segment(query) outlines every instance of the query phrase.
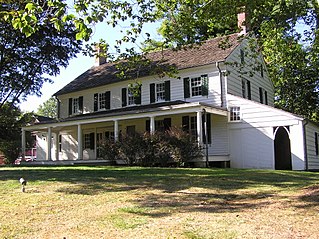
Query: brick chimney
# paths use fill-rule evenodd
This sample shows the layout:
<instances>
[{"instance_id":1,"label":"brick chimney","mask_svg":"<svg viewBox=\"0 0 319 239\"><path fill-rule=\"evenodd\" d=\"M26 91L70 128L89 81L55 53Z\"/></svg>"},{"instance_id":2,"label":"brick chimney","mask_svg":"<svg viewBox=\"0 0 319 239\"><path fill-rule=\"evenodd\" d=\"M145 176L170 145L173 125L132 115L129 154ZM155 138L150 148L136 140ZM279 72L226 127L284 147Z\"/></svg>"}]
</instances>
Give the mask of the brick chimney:
<instances>
[{"instance_id":1,"label":"brick chimney","mask_svg":"<svg viewBox=\"0 0 319 239\"><path fill-rule=\"evenodd\" d=\"M237 17L238 21L238 28L241 29L240 33L238 34L242 35L246 34L250 29L249 25L249 21L247 12L246 12L245 8L241 8L242 12L238 13Z\"/></svg>"},{"instance_id":2,"label":"brick chimney","mask_svg":"<svg viewBox=\"0 0 319 239\"><path fill-rule=\"evenodd\" d=\"M98 44L96 44L95 47L96 54L95 57L95 62L94 66L99 66L107 62L106 54L103 48Z\"/></svg>"}]
</instances>

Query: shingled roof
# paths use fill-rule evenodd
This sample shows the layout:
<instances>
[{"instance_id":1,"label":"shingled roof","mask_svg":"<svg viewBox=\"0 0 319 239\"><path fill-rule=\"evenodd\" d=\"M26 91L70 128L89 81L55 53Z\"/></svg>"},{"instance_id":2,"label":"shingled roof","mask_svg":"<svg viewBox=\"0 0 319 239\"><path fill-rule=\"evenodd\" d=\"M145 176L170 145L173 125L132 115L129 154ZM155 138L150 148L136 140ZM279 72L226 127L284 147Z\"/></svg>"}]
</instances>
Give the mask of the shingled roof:
<instances>
[{"instance_id":1,"label":"shingled roof","mask_svg":"<svg viewBox=\"0 0 319 239\"><path fill-rule=\"evenodd\" d=\"M159 65L165 67L173 66L178 70L202 66L225 60L239 43L238 34L233 34L228 36L215 38L198 45L180 50L174 50L170 49L157 52L150 53L146 56L152 63L152 65ZM101 86L121 81L122 79L117 76L118 71L116 67L116 63L106 63L99 66L94 66L79 76L60 90L54 94L56 96L78 91ZM140 77L150 75L150 69L141 69L139 75Z\"/></svg>"}]
</instances>

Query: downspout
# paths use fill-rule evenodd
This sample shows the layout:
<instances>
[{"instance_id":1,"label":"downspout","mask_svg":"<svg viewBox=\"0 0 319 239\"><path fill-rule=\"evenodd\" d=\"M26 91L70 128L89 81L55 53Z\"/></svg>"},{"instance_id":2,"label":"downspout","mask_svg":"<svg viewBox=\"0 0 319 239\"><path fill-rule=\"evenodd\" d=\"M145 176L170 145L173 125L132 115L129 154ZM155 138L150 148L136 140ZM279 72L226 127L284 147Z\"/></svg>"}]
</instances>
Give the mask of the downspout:
<instances>
[{"instance_id":1,"label":"downspout","mask_svg":"<svg viewBox=\"0 0 319 239\"><path fill-rule=\"evenodd\" d=\"M60 109L61 111L60 106L61 102L57 96L55 96L55 98L57 102L57 118L59 121L60 117Z\"/></svg>"},{"instance_id":2,"label":"downspout","mask_svg":"<svg viewBox=\"0 0 319 239\"><path fill-rule=\"evenodd\" d=\"M217 61L216 64L216 68L218 69L220 78L221 95L221 107L225 107L226 106L224 98L225 93L226 94L223 89L223 81L222 72L220 68L219 63L223 61ZM225 85L225 89L226 91L226 87Z\"/></svg>"},{"instance_id":3,"label":"downspout","mask_svg":"<svg viewBox=\"0 0 319 239\"><path fill-rule=\"evenodd\" d=\"M307 144L306 139L307 141L306 134L306 125L310 122L307 120L305 120L302 122L303 126L303 135L304 145L304 149L305 165L305 170L307 171L309 170L308 159L307 148Z\"/></svg>"}]
</instances>

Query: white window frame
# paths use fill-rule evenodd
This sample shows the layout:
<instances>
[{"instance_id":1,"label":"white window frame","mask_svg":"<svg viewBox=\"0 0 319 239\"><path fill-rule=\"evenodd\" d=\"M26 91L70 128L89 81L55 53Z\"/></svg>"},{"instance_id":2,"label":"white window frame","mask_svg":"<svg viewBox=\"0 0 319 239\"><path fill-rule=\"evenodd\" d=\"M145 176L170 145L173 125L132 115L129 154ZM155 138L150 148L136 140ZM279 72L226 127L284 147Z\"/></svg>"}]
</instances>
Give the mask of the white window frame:
<instances>
[{"instance_id":1,"label":"white window frame","mask_svg":"<svg viewBox=\"0 0 319 239\"><path fill-rule=\"evenodd\" d=\"M241 108L237 106L234 106L229 108L229 117L228 121L231 122L240 122L242 121L242 117Z\"/></svg>"},{"instance_id":2,"label":"white window frame","mask_svg":"<svg viewBox=\"0 0 319 239\"><path fill-rule=\"evenodd\" d=\"M161 82L163 83L157 83L155 84L156 88L155 90L156 102L164 102L165 100L165 82Z\"/></svg>"},{"instance_id":3,"label":"white window frame","mask_svg":"<svg viewBox=\"0 0 319 239\"><path fill-rule=\"evenodd\" d=\"M80 113L79 104L79 98L73 98L72 101L72 114L78 114Z\"/></svg>"},{"instance_id":4,"label":"white window frame","mask_svg":"<svg viewBox=\"0 0 319 239\"><path fill-rule=\"evenodd\" d=\"M84 149L90 149L91 143L90 133L85 133L84 136Z\"/></svg>"},{"instance_id":5,"label":"white window frame","mask_svg":"<svg viewBox=\"0 0 319 239\"><path fill-rule=\"evenodd\" d=\"M200 76L198 77L191 77L189 82L190 84L190 95L191 97L202 96L202 83L203 85L202 77Z\"/></svg>"},{"instance_id":6,"label":"white window frame","mask_svg":"<svg viewBox=\"0 0 319 239\"><path fill-rule=\"evenodd\" d=\"M105 110L106 108L106 93L104 92L102 93L98 93L98 110Z\"/></svg>"},{"instance_id":7,"label":"white window frame","mask_svg":"<svg viewBox=\"0 0 319 239\"><path fill-rule=\"evenodd\" d=\"M135 105L135 98L133 93L128 87L127 92L127 105L131 106L134 105Z\"/></svg>"}]
</instances>

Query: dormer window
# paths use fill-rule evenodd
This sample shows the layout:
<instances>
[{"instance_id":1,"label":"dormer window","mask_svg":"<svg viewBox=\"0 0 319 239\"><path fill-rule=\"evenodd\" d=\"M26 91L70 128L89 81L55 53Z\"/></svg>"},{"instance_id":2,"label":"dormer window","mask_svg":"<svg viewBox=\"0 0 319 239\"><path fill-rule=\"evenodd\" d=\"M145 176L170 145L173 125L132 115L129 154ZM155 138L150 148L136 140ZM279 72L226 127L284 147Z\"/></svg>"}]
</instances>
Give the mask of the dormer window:
<instances>
[{"instance_id":1,"label":"dormer window","mask_svg":"<svg viewBox=\"0 0 319 239\"><path fill-rule=\"evenodd\" d=\"M199 96L207 96L208 94L208 75L204 74L206 75L201 75L201 76L189 78L190 77L184 78L184 98L187 98Z\"/></svg>"},{"instance_id":2,"label":"dormer window","mask_svg":"<svg viewBox=\"0 0 319 239\"><path fill-rule=\"evenodd\" d=\"M166 81L164 82L158 83L154 83L150 84L150 103L161 102L166 101L170 101L170 81Z\"/></svg>"}]
</instances>

